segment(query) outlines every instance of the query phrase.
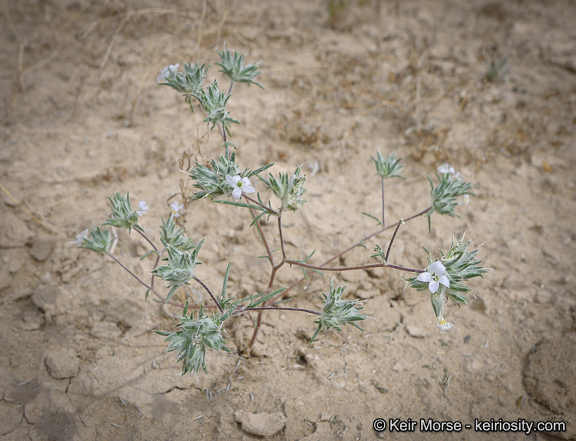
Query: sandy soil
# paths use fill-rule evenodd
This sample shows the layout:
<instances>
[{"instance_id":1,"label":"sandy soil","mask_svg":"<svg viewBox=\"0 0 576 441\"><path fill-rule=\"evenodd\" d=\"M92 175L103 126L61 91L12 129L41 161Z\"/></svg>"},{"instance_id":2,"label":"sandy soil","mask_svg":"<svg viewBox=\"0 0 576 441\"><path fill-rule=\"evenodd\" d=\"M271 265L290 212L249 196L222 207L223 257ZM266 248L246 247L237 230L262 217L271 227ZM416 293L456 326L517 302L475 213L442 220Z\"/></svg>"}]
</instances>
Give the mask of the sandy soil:
<instances>
[{"instance_id":1,"label":"sandy soil","mask_svg":"<svg viewBox=\"0 0 576 441\"><path fill-rule=\"evenodd\" d=\"M271 440L384 439L576 439L576 295L574 290L576 189L575 111L576 107L576 5L569 0L488 2L414 0L350 2L330 13L328 1L206 1L64 0L19 2L6 0L1 7L0 56L0 181L2 193L0 224L0 440L80 440L257 439L262 427L279 427ZM448 304L445 317L456 325L451 332L439 333L427 296L407 288L396 271L336 274L335 282L347 285L347 298L367 299L365 333L352 328L320 335L315 344L306 345L316 326L305 314L267 314L253 358L209 353L207 374L184 376L153 329L169 329L178 310L145 299L142 287L109 259L68 244L82 230L105 221L110 194L129 191L135 201L145 199L151 210L142 223L154 238L171 201L181 201L179 159L186 151L203 161L220 152L216 131L207 136L200 112L191 114L177 92L155 85L160 69L169 64L202 60L213 64L223 43L262 62L261 88L236 86L229 110L243 125L232 128L240 165L253 169L274 160L276 173L305 163L309 193L302 213L286 216L287 252L298 259L317 249L313 262L321 262L375 230L374 222L360 213L380 213L380 188L369 155L397 151L404 160L406 181L390 182L386 207L388 219L407 217L429 205L429 185L424 176L448 161L475 185L476 197L460 209L461 219L434 217L431 235L423 217L403 227L393 251L393 262L420 268L427 264L421 246L449 248L452 234L467 233L491 273L471 286L479 299L466 308ZM206 238L197 275L217 292L228 261L233 261L229 290L236 296L265 290L270 270L247 212L201 201L189 206L185 226L193 239ZM430 419L474 424L474 420L566 421L568 431L554 435L510 433L376 433L372 427L374 418ZM137 260L147 249L134 235L121 234L115 255L145 277L153 262ZM319 310L329 278L316 275L295 291L290 305ZM252 334L252 322L245 316L228 328L230 348L238 352ZM487 64L508 59L509 72L487 82ZM344 265L370 261L367 252L358 248L340 260ZM284 287L301 277L297 269L282 269L277 284ZM391 236L388 232L376 240L383 245ZM274 224L263 227L273 238ZM213 65L208 80L219 74Z\"/></svg>"}]
</instances>

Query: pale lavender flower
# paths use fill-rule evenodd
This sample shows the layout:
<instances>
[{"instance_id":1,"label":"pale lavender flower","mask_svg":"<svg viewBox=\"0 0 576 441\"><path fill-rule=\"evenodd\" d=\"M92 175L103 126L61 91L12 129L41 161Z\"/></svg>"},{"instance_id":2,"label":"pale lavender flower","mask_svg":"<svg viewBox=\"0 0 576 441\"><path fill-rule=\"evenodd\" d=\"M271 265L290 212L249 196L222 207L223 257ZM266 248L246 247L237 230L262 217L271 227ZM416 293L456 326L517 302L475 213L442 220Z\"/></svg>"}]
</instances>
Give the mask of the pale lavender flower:
<instances>
[{"instance_id":1,"label":"pale lavender flower","mask_svg":"<svg viewBox=\"0 0 576 441\"><path fill-rule=\"evenodd\" d=\"M171 217L176 218L180 217L180 209L181 211L184 207L184 205L182 204L178 204L178 202L174 202L170 205L171 211Z\"/></svg>"},{"instance_id":2,"label":"pale lavender flower","mask_svg":"<svg viewBox=\"0 0 576 441\"><path fill-rule=\"evenodd\" d=\"M141 201L140 200L138 209L136 212L139 217L140 217L146 214L149 208L146 203L145 201Z\"/></svg>"},{"instance_id":3,"label":"pale lavender flower","mask_svg":"<svg viewBox=\"0 0 576 441\"><path fill-rule=\"evenodd\" d=\"M431 293L435 293L438 291L440 284L441 284L448 288L450 287L450 283L448 278L444 274L446 270L445 266L439 261L435 261L427 267L427 272L422 273L417 276L417 280L423 282L429 283L429 289Z\"/></svg>"},{"instance_id":4,"label":"pale lavender flower","mask_svg":"<svg viewBox=\"0 0 576 441\"><path fill-rule=\"evenodd\" d=\"M176 75L177 71L178 71L179 63L178 63L174 65L169 65L169 66L162 69L160 75L156 78L159 83L165 82L167 78L171 76Z\"/></svg>"},{"instance_id":5,"label":"pale lavender flower","mask_svg":"<svg viewBox=\"0 0 576 441\"><path fill-rule=\"evenodd\" d=\"M454 174L455 172L455 171L454 167L449 164L445 163L440 166L437 169L440 174Z\"/></svg>"},{"instance_id":6,"label":"pale lavender flower","mask_svg":"<svg viewBox=\"0 0 576 441\"><path fill-rule=\"evenodd\" d=\"M84 240L84 238L88 237L89 232L90 230L88 229L86 229L80 233L77 236L76 234L75 240L70 242L70 244L74 244L80 246L83 244Z\"/></svg>"},{"instance_id":7,"label":"pale lavender flower","mask_svg":"<svg viewBox=\"0 0 576 441\"><path fill-rule=\"evenodd\" d=\"M452 323L446 322L446 321L441 314L438 318L439 321L438 321L437 325L440 329L442 331L449 331L452 329L453 325Z\"/></svg>"},{"instance_id":8,"label":"pale lavender flower","mask_svg":"<svg viewBox=\"0 0 576 441\"><path fill-rule=\"evenodd\" d=\"M242 178L238 175L232 177L227 174L226 179L227 183L233 188L232 195L235 200L240 200L242 193L255 193L255 188L251 185L250 180L246 177Z\"/></svg>"}]
</instances>

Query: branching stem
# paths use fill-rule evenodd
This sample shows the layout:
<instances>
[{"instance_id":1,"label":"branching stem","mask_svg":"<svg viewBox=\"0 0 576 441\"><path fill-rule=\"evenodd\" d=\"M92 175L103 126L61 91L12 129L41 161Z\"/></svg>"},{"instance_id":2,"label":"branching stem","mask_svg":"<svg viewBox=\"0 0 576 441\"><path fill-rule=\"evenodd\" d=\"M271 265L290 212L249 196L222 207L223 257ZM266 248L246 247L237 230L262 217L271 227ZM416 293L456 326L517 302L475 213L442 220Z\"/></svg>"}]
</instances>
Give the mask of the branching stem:
<instances>
[{"instance_id":1,"label":"branching stem","mask_svg":"<svg viewBox=\"0 0 576 441\"><path fill-rule=\"evenodd\" d=\"M388 247L385 258L385 261L388 262L390 252L394 241L396 237L398 231L401 225L404 224L404 221L400 220L401 221L397 222L396 227L393 234Z\"/></svg>"},{"instance_id":2,"label":"branching stem","mask_svg":"<svg viewBox=\"0 0 576 441\"><path fill-rule=\"evenodd\" d=\"M199 279L195 276L192 277L193 281L194 280L204 288L210 296L218 308L221 313L224 313L223 309L218 301L214 295L208 287Z\"/></svg>"},{"instance_id":3,"label":"branching stem","mask_svg":"<svg viewBox=\"0 0 576 441\"><path fill-rule=\"evenodd\" d=\"M287 259L286 262L291 265L301 266L302 267L320 271L329 271L338 272L359 270L363 270L377 268L388 268L395 269L403 271L417 273L421 273L425 271L423 270L410 268L384 263L369 264L356 266L346 267L330 267L310 265L303 262Z\"/></svg>"},{"instance_id":4,"label":"branching stem","mask_svg":"<svg viewBox=\"0 0 576 441\"><path fill-rule=\"evenodd\" d=\"M321 264L320 270L324 270L326 265L337 259L343 255L350 251L356 247L361 245L367 240L393 227L397 227L400 222L386 226L375 232L365 237L361 240L355 244ZM299 280L295 282L286 289L280 293L270 299L270 303L274 301L288 292L306 280L304 277ZM405 223L427 213L433 207L429 207L424 210L407 218L403 222ZM422 272L419 269L418 272Z\"/></svg>"},{"instance_id":5,"label":"branching stem","mask_svg":"<svg viewBox=\"0 0 576 441\"><path fill-rule=\"evenodd\" d=\"M185 306L183 305L171 302L166 302L166 299L159 294L153 287L148 285L137 276L114 256L108 252L105 253L111 258L118 264L133 277L141 284L149 290L153 292L156 296L164 302L168 304L177 307L182 308Z\"/></svg>"},{"instance_id":6,"label":"branching stem","mask_svg":"<svg viewBox=\"0 0 576 441\"><path fill-rule=\"evenodd\" d=\"M140 230L136 228L134 229L149 243L157 254L160 254L157 248L151 240Z\"/></svg>"},{"instance_id":7,"label":"branching stem","mask_svg":"<svg viewBox=\"0 0 576 441\"><path fill-rule=\"evenodd\" d=\"M250 197L245 194L243 194L243 197L247 200L258 206L262 207L264 209L269 213L272 215L277 216L279 216L279 213L275 211L264 205L258 201Z\"/></svg>"},{"instance_id":8,"label":"branching stem","mask_svg":"<svg viewBox=\"0 0 576 441\"><path fill-rule=\"evenodd\" d=\"M255 310L262 311L271 311L275 310L286 311L295 311L304 312L315 315L321 315L321 312L311 310L302 308L278 307L255 307L251 308L240 309L236 311L231 315L236 316Z\"/></svg>"}]
</instances>

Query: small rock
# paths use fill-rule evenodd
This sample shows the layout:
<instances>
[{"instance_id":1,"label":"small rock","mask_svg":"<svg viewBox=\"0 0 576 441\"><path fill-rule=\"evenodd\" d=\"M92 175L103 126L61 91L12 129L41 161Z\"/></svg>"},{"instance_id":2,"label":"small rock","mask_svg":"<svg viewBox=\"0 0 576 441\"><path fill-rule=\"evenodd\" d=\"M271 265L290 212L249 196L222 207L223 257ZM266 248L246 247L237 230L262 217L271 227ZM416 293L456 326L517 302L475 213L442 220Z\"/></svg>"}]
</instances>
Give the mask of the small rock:
<instances>
[{"instance_id":1,"label":"small rock","mask_svg":"<svg viewBox=\"0 0 576 441\"><path fill-rule=\"evenodd\" d=\"M251 351L251 355L255 357L264 357L267 355L268 349L267 345L261 342L257 341L256 342L252 347Z\"/></svg>"},{"instance_id":2,"label":"small rock","mask_svg":"<svg viewBox=\"0 0 576 441\"><path fill-rule=\"evenodd\" d=\"M332 433L331 426L330 422L320 421L316 423L316 429L314 433L303 438L300 438L300 441L323 441L329 439L334 439L334 434Z\"/></svg>"},{"instance_id":3,"label":"small rock","mask_svg":"<svg viewBox=\"0 0 576 441\"><path fill-rule=\"evenodd\" d=\"M296 332L296 337L303 340L307 343L311 340L315 332L315 329L310 327L306 327L308 328L298 328Z\"/></svg>"},{"instance_id":4,"label":"small rock","mask_svg":"<svg viewBox=\"0 0 576 441\"><path fill-rule=\"evenodd\" d=\"M48 371L54 379L74 378L77 374L79 369L79 361L76 352L69 348L63 348L59 350L50 352L46 355L45 362Z\"/></svg>"},{"instance_id":5,"label":"small rock","mask_svg":"<svg viewBox=\"0 0 576 441\"><path fill-rule=\"evenodd\" d=\"M39 329L43 326L45 322L45 318L43 313L34 307L33 309L28 309L23 313L22 318L22 322L19 323L19 328L28 331L34 331Z\"/></svg>"},{"instance_id":6,"label":"small rock","mask_svg":"<svg viewBox=\"0 0 576 441\"><path fill-rule=\"evenodd\" d=\"M410 324L405 325L406 330L411 337L418 338L425 338L427 335L427 331L424 329L417 326Z\"/></svg>"},{"instance_id":7,"label":"small rock","mask_svg":"<svg viewBox=\"0 0 576 441\"><path fill-rule=\"evenodd\" d=\"M286 416L281 411L273 414L265 413L261 413L255 414L242 410L235 413L234 416L235 421L241 424L244 431L250 434L261 436L271 436L283 429L287 420Z\"/></svg>"},{"instance_id":8,"label":"small rock","mask_svg":"<svg viewBox=\"0 0 576 441\"><path fill-rule=\"evenodd\" d=\"M62 281L65 283L69 283L72 278L78 274L83 270L84 270L84 266L82 264L78 264L78 265L67 271L62 274Z\"/></svg>"},{"instance_id":9,"label":"small rock","mask_svg":"<svg viewBox=\"0 0 576 441\"><path fill-rule=\"evenodd\" d=\"M3 416L0 419L0 436L6 435L11 432L18 427L22 420L23 407L17 404L13 403L9 403L5 401L0 401L0 414Z\"/></svg>"},{"instance_id":10,"label":"small rock","mask_svg":"<svg viewBox=\"0 0 576 441\"><path fill-rule=\"evenodd\" d=\"M118 327L116 323L103 321L95 323L90 333L92 337L101 338L105 338L110 339L119 337L123 333Z\"/></svg>"},{"instance_id":11,"label":"small rock","mask_svg":"<svg viewBox=\"0 0 576 441\"><path fill-rule=\"evenodd\" d=\"M50 285L40 284L34 291L32 298L33 303L40 309L46 313L47 319L55 315L65 313L66 309L69 305L69 301L67 298L66 293L61 287Z\"/></svg>"},{"instance_id":12,"label":"small rock","mask_svg":"<svg viewBox=\"0 0 576 441\"><path fill-rule=\"evenodd\" d=\"M376 289L369 290L365 290L357 289L355 293L357 297L364 300L376 297L380 294L380 291Z\"/></svg>"},{"instance_id":13,"label":"small rock","mask_svg":"<svg viewBox=\"0 0 576 441\"><path fill-rule=\"evenodd\" d=\"M405 360L400 360L402 361L398 361L391 369L396 372L408 371L409 370L412 368L412 365L408 362Z\"/></svg>"},{"instance_id":14,"label":"small rock","mask_svg":"<svg viewBox=\"0 0 576 441\"><path fill-rule=\"evenodd\" d=\"M1 269L0 267L0 290L1 290L10 286L12 281L12 279L8 272L8 271L3 265Z\"/></svg>"},{"instance_id":15,"label":"small rock","mask_svg":"<svg viewBox=\"0 0 576 441\"><path fill-rule=\"evenodd\" d=\"M42 262L46 260L49 257L53 250L54 246L53 242L44 240L37 239L33 242L32 246L29 251L35 260Z\"/></svg>"}]
</instances>

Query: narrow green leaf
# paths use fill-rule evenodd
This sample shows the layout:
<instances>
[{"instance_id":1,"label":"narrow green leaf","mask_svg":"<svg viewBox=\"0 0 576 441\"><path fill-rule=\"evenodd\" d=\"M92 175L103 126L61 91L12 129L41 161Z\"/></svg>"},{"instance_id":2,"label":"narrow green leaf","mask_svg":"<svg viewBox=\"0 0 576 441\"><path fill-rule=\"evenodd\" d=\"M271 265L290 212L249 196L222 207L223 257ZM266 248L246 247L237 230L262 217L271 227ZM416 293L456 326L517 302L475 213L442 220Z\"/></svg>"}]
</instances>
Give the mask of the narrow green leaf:
<instances>
[{"instance_id":1,"label":"narrow green leaf","mask_svg":"<svg viewBox=\"0 0 576 441\"><path fill-rule=\"evenodd\" d=\"M279 289L259 298L256 298L255 301L251 302L250 305L246 308L252 308L257 306L265 302L277 294L287 289L285 288L281 288Z\"/></svg>"},{"instance_id":2,"label":"narrow green leaf","mask_svg":"<svg viewBox=\"0 0 576 441\"><path fill-rule=\"evenodd\" d=\"M377 225L383 226L382 222L376 217L368 213L364 212L362 212L362 214L369 217L373 219L377 222Z\"/></svg>"},{"instance_id":3,"label":"narrow green leaf","mask_svg":"<svg viewBox=\"0 0 576 441\"><path fill-rule=\"evenodd\" d=\"M225 274L222 288L221 299L224 301L226 298L226 292L229 274L230 269L231 267L231 263L229 263Z\"/></svg>"},{"instance_id":4,"label":"narrow green leaf","mask_svg":"<svg viewBox=\"0 0 576 441\"><path fill-rule=\"evenodd\" d=\"M164 336L169 336L170 334L170 333L162 331L154 330L152 331L159 335Z\"/></svg>"},{"instance_id":5,"label":"narrow green leaf","mask_svg":"<svg viewBox=\"0 0 576 441\"><path fill-rule=\"evenodd\" d=\"M176 290L178 289L180 285L176 285L172 287L172 288L169 292L164 302L165 303L167 303Z\"/></svg>"},{"instance_id":6,"label":"narrow green leaf","mask_svg":"<svg viewBox=\"0 0 576 441\"><path fill-rule=\"evenodd\" d=\"M252 222L251 221L250 227L252 227L260 218L266 214L268 214L264 211L262 211L257 217L256 216Z\"/></svg>"},{"instance_id":7,"label":"narrow green leaf","mask_svg":"<svg viewBox=\"0 0 576 441\"><path fill-rule=\"evenodd\" d=\"M153 254L159 255L158 254L155 250L151 250L149 251L143 255L140 259L140 261L142 261L150 255Z\"/></svg>"},{"instance_id":8,"label":"narrow green leaf","mask_svg":"<svg viewBox=\"0 0 576 441\"><path fill-rule=\"evenodd\" d=\"M248 176L249 178L262 172L275 165L275 163L271 163L252 171L248 174Z\"/></svg>"},{"instance_id":9,"label":"narrow green leaf","mask_svg":"<svg viewBox=\"0 0 576 441\"><path fill-rule=\"evenodd\" d=\"M232 205L246 208L250 208L261 211L268 211L267 209L256 205L249 204L232 201L222 200L215 200L212 202L223 204Z\"/></svg>"},{"instance_id":10,"label":"narrow green leaf","mask_svg":"<svg viewBox=\"0 0 576 441\"><path fill-rule=\"evenodd\" d=\"M319 325L310 341L309 341L308 345L310 345L315 339L319 333L320 330L322 326L320 323Z\"/></svg>"}]
</instances>

